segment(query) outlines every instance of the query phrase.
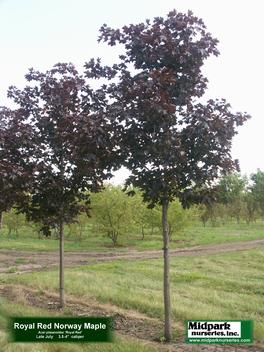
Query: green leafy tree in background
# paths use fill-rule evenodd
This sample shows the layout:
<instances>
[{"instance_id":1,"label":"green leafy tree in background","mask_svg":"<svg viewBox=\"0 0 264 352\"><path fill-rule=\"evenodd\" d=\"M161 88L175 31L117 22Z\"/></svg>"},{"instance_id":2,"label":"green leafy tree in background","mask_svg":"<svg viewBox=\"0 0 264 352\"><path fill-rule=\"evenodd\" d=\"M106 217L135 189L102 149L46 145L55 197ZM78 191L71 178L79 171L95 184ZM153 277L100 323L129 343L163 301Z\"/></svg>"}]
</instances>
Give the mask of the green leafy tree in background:
<instances>
[{"instance_id":1,"label":"green leafy tree in background","mask_svg":"<svg viewBox=\"0 0 264 352\"><path fill-rule=\"evenodd\" d=\"M154 229L162 230L161 226L162 222L162 209L160 205L156 205L155 207L148 207L144 201L142 193L137 189L136 191L132 190L133 196L131 201L132 210L134 215L133 217L135 224L140 226L142 237L143 240L146 231L153 235ZM168 228L170 240L174 234L179 233L189 225L195 218L198 214L198 209L194 207L188 209L184 209L181 204L179 200L174 200L171 204L168 211ZM131 190L129 193L131 194Z\"/></svg>"},{"instance_id":2,"label":"green leafy tree in background","mask_svg":"<svg viewBox=\"0 0 264 352\"><path fill-rule=\"evenodd\" d=\"M244 176L242 176L238 173L231 173L224 176L220 179L218 187L219 187L219 202L224 204L227 206L228 212L230 216L236 218L238 224L240 221L240 219L243 214L245 206L244 200L245 192L246 192L247 178Z\"/></svg>"},{"instance_id":3,"label":"green leafy tree in background","mask_svg":"<svg viewBox=\"0 0 264 352\"><path fill-rule=\"evenodd\" d=\"M115 187L111 185L107 185L103 191L96 194L92 194L91 201L92 210L91 212L93 221L95 221L99 231L104 233L112 242L115 247L118 243L119 237L123 235L128 234L133 223L132 209L130 202L130 198L123 192L121 187Z\"/></svg>"},{"instance_id":4,"label":"green leafy tree in background","mask_svg":"<svg viewBox=\"0 0 264 352\"><path fill-rule=\"evenodd\" d=\"M244 210L244 218L248 224L256 221L259 214L258 203L255 198L250 187L247 190L247 191L244 196L244 201L245 205Z\"/></svg>"},{"instance_id":5,"label":"green leafy tree in background","mask_svg":"<svg viewBox=\"0 0 264 352\"><path fill-rule=\"evenodd\" d=\"M262 171L258 169L256 173L252 174L250 179L251 179L252 184L250 188L252 197L256 203L260 211L262 218L264 218L264 171Z\"/></svg>"},{"instance_id":6,"label":"green leafy tree in background","mask_svg":"<svg viewBox=\"0 0 264 352\"><path fill-rule=\"evenodd\" d=\"M85 212L82 212L82 213L78 215L74 221L72 223L68 224L68 237L69 237L73 236L76 241L82 241L84 235L87 229L87 226L90 220L90 214Z\"/></svg>"},{"instance_id":7,"label":"green leafy tree in background","mask_svg":"<svg viewBox=\"0 0 264 352\"><path fill-rule=\"evenodd\" d=\"M12 234L17 237L21 228L26 225L26 219L24 215L16 212L15 209L11 209L10 211L6 212L4 217L5 219L5 225L8 231L8 233L7 235L9 239L12 235Z\"/></svg>"},{"instance_id":8,"label":"green leafy tree in background","mask_svg":"<svg viewBox=\"0 0 264 352\"><path fill-rule=\"evenodd\" d=\"M160 210L156 207L150 209L144 201L143 202L143 197L142 192L138 189L132 189L127 192L130 196L130 202L132 213L134 225L138 228L141 233L142 240L144 240L146 233L153 235L155 231L160 225Z\"/></svg>"},{"instance_id":9,"label":"green leafy tree in background","mask_svg":"<svg viewBox=\"0 0 264 352\"><path fill-rule=\"evenodd\" d=\"M179 234L191 224L195 218L197 214L197 210L194 206L188 209L184 209L181 204L179 200L176 200L172 201L168 210L168 226L169 236L171 240L173 238L173 234ZM161 225L161 220L160 223Z\"/></svg>"}]
</instances>

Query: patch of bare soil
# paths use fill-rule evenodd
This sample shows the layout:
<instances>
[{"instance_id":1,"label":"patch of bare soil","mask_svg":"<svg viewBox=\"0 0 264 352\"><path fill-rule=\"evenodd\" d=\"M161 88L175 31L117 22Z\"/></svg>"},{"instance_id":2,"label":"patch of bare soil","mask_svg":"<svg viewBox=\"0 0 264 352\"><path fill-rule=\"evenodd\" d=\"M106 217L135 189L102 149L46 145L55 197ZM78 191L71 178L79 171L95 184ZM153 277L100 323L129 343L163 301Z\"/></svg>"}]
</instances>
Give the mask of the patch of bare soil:
<instances>
[{"instance_id":1,"label":"patch of bare soil","mask_svg":"<svg viewBox=\"0 0 264 352\"><path fill-rule=\"evenodd\" d=\"M184 337L183 327L178 325L174 325L174 330L178 332L178 337L172 343L168 344L157 342L162 334L162 323L157 319L151 318L135 311L122 309L116 306L109 304L103 304L92 300L84 301L71 297L67 298L67 311L68 315L77 316L109 316L113 317L114 323L114 331L118 334L138 339L144 343L156 348L159 351L184 352L200 352L204 351L213 352L222 352L226 351L233 352L263 352L264 348L260 346L243 346L227 345L223 346L219 345L191 345L183 343ZM4 297L10 301L44 309L52 312L56 314L63 314L59 307L59 303L58 296L50 292L41 292L22 285L6 285L0 285L0 296Z\"/></svg>"},{"instance_id":2,"label":"patch of bare soil","mask_svg":"<svg viewBox=\"0 0 264 352\"><path fill-rule=\"evenodd\" d=\"M17 273L28 271L37 271L58 266L59 261L59 252L34 252L11 250L0 250L0 272ZM162 258L162 250L151 250L143 251L130 250L121 253L113 252L65 252L65 263L66 267L91 264L115 260L136 260ZM255 240L239 242L229 242L221 244L207 245L179 249L170 250L171 256L191 256L212 254L245 250L264 245L264 239L259 240Z\"/></svg>"}]
</instances>

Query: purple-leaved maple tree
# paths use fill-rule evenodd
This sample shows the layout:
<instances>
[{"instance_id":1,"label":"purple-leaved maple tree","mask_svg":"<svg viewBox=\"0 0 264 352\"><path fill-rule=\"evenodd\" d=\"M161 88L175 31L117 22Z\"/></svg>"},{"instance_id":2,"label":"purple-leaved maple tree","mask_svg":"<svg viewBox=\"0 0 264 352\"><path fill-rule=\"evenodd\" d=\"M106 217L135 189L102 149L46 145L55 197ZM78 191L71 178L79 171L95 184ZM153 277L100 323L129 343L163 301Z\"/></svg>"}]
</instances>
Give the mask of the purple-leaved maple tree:
<instances>
[{"instance_id":1,"label":"purple-leaved maple tree","mask_svg":"<svg viewBox=\"0 0 264 352\"><path fill-rule=\"evenodd\" d=\"M25 166L29 161L26 157L25 150L31 143L31 129L17 121L16 117L19 112L18 110L16 114L10 109L5 107L0 107L0 229L2 225L3 212L10 210L14 205L23 204L27 201L30 188L31 172L26 171L23 166Z\"/></svg>"},{"instance_id":2,"label":"purple-leaved maple tree","mask_svg":"<svg viewBox=\"0 0 264 352\"><path fill-rule=\"evenodd\" d=\"M104 89L92 89L85 78L79 74L72 64L57 64L51 69L44 73L31 69L25 77L29 83L24 89L20 90L15 87L9 87L8 95L19 107L14 111L15 123L24 126L30 131L30 144L23 146L23 156L19 165L24 171L31 174L29 202L20 203L19 210L25 213L28 219L37 222L42 221L47 234L49 225L57 226L59 230L60 250L60 304L63 309L65 304L64 291L64 225L73 221L76 216L81 212L89 210L89 192L99 191L103 185L103 181L110 177L112 168L115 164L118 150L114 142L114 121L110 121L105 114L107 104ZM20 150L19 139L13 138L13 143L16 143L16 150Z\"/></svg>"},{"instance_id":3,"label":"purple-leaved maple tree","mask_svg":"<svg viewBox=\"0 0 264 352\"><path fill-rule=\"evenodd\" d=\"M199 194L211 185L220 174L237 169L238 163L231 158L231 145L233 136L237 133L237 127L243 124L249 117L246 113L234 113L226 100L210 100L206 102L200 101L207 87L207 81L201 70L205 60L212 55L218 55L217 40L208 32L202 20L194 16L192 12L184 14L173 10L165 18L159 17L135 25L131 24L120 29L113 29L104 24L101 28L99 40L111 45L123 45L124 50L119 61L112 68L100 66L100 62L91 61L88 66L99 75L114 79L108 86L108 93L111 98L108 110L109 116L118 120L123 130L122 141L123 163L131 172L126 185L131 184L141 189L145 200L151 207L158 203L162 205L163 244L164 258L164 307L165 313L164 336L166 341L171 341L171 313L169 267L169 243L167 215L169 203L177 197L185 206L199 199Z\"/></svg>"}]
</instances>

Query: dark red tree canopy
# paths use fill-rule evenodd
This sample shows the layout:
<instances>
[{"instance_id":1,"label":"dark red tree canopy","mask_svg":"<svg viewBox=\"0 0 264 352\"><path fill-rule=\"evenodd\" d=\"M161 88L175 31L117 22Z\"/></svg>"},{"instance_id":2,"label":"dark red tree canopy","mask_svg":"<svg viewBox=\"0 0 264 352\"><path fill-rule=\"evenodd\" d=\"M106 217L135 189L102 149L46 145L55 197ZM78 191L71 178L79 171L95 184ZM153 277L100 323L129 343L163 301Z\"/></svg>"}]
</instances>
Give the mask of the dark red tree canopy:
<instances>
[{"instance_id":1,"label":"dark red tree canopy","mask_svg":"<svg viewBox=\"0 0 264 352\"><path fill-rule=\"evenodd\" d=\"M121 141L124 165L133 173L126 182L143 189L145 200L153 204L165 198L171 200L178 196L185 205L191 195L208 186L221 174L238 168L237 161L233 161L231 157L232 138L237 132L237 127L243 124L250 116L245 113L234 113L226 100L209 100L206 104L200 101L207 87L207 79L203 76L201 69L206 59L211 55L218 55L217 40L208 32L202 20L196 17L190 12L183 14L172 10L166 18L156 17L153 21L147 20L143 23L126 26L120 29L112 29L106 25L102 26L99 40L112 45L122 44L125 52L119 57L120 61L111 68L100 66L100 62L91 62L86 65L89 70L88 76L92 76L91 72L114 80L107 86L111 103L108 108L108 114L118 120L123 130Z\"/></svg>"},{"instance_id":2,"label":"dark red tree canopy","mask_svg":"<svg viewBox=\"0 0 264 352\"><path fill-rule=\"evenodd\" d=\"M29 85L22 90L10 86L8 94L19 107L13 111L12 120L7 133L12 134L12 141L14 148L12 154L23 153L16 164L31 175L29 189L31 201L27 204L20 204L20 210L24 211L30 219L37 220L49 219L50 222L71 221L81 210L87 210L89 201L88 191L97 191L102 187L103 181L111 175L111 170L115 164L114 149L113 141L114 125L105 115L106 105L105 94L102 89L94 90L90 88L86 79L79 74L72 64L57 64L49 71L42 73L31 69L26 76ZM24 145L18 136L25 130L26 138L22 138Z\"/></svg>"},{"instance_id":3,"label":"dark red tree canopy","mask_svg":"<svg viewBox=\"0 0 264 352\"><path fill-rule=\"evenodd\" d=\"M43 214L55 219L63 215L65 222L73 218L80 210L80 200L86 198L87 190L99 191L104 179L109 177L113 168L125 165L132 173L127 182L142 189L146 201L152 204L177 197L186 205L190 199L199 199L198 194L210 187L218 176L238 168L238 161L233 161L231 155L232 139L237 132L237 127L243 124L250 116L245 113L234 113L225 99L211 100L205 103L201 101L207 87L207 80L200 71L206 59L212 55L218 55L217 40L207 31L204 22L190 12L184 14L173 11L165 18L158 17L135 25L124 26L120 29L112 29L106 25L101 26L99 41L103 41L111 46L122 45L124 50L117 63L111 67L102 65L100 60L91 60L85 64L85 75L81 77L72 64L58 64L45 73L32 70L25 76L29 83L22 91L12 86L8 94L18 106L16 110L1 109L0 139L1 169L2 180L0 192L8 194L11 186L31 196L30 206L24 208L30 218L43 218ZM88 79L109 79L98 89L91 89ZM17 180L10 183L7 174Z\"/></svg>"},{"instance_id":4,"label":"dark red tree canopy","mask_svg":"<svg viewBox=\"0 0 264 352\"><path fill-rule=\"evenodd\" d=\"M26 157L25 151L31 143L30 136L31 138L30 131L25 126L17 121L15 117L16 116L12 110L4 107L0 107L0 212L7 211L16 203L24 203L27 198L27 193L30 187L31 173L24 168L25 164L29 165L29 161Z\"/></svg>"}]
</instances>

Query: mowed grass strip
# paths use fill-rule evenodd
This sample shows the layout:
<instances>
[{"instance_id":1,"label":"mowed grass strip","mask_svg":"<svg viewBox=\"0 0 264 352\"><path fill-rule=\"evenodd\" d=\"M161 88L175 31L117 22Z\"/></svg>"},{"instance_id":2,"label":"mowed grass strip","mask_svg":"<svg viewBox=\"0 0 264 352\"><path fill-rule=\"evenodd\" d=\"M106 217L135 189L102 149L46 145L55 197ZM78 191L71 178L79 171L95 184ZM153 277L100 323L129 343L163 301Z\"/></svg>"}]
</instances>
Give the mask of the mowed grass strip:
<instances>
[{"instance_id":1,"label":"mowed grass strip","mask_svg":"<svg viewBox=\"0 0 264 352\"><path fill-rule=\"evenodd\" d=\"M156 349L130 338L117 336L112 343L73 343L75 344L67 343L47 343L43 344L35 343L9 343L9 333L7 329L9 316L51 316L51 312L31 307L26 306L20 303L9 302L8 300L0 298L0 350L4 352L23 352L27 351L32 352L73 352L77 351L84 352L133 352L137 351L140 352L153 352L157 351Z\"/></svg>"},{"instance_id":2,"label":"mowed grass strip","mask_svg":"<svg viewBox=\"0 0 264 352\"><path fill-rule=\"evenodd\" d=\"M264 343L264 306L263 302L264 290L263 270L264 266L264 252L261 248L244 251L206 256L185 257L171 257L171 283L172 303L174 319L183 323L185 319L214 319L250 319L254 320L254 326L255 338ZM83 300L87 298L95 298L102 302L110 302L120 307L133 309L146 314L152 317L163 318L163 299L162 290L163 262L159 258L154 260L130 261L116 261L85 266L66 270L65 276L66 282L66 293L73 295ZM19 275L11 274L1 275L0 281L26 284L39 289L56 291L58 284L58 271L38 272Z\"/></svg>"},{"instance_id":3,"label":"mowed grass strip","mask_svg":"<svg viewBox=\"0 0 264 352\"><path fill-rule=\"evenodd\" d=\"M188 246L202 245L209 244L251 240L256 239L264 239L264 224L263 220L259 220L255 222L248 224L244 222L237 223L236 221L229 221L222 225L218 223L218 225L214 226L209 223L207 223L205 227L201 225L201 222L198 222L192 226L188 227L184 232L184 236L177 235L175 239L177 243L180 239L185 240L188 244Z\"/></svg>"},{"instance_id":4,"label":"mowed grass strip","mask_svg":"<svg viewBox=\"0 0 264 352\"><path fill-rule=\"evenodd\" d=\"M239 224L233 221L228 222L224 225L216 226L212 226L209 222L204 228L200 221L195 221L181 233L174 233L172 237L171 248L175 249L180 248L198 245L215 244L220 243L251 240L264 238L264 223L261 219L256 222L249 224L242 222ZM92 226L87 226L81 239L75 235L68 236L66 229L65 234L65 251L107 251L111 250L116 251L131 249L136 249L141 251L148 250L162 249L162 237L161 230L155 229L154 233L150 235L147 229L144 241L141 238L140 230L136 230L132 228L127 230L127 234L120 235L118 239L118 247L113 247L111 240L102 233L96 233ZM6 228L0 231L0 243L1 249L10 249L30 251L54 251L58 250L59 242L56 238L44 238L38 239L36 234L32 234L32 230L29 226L25 226L19 229L19 234L15 237L8 237Z\"/></svg>"}]
</instances>

